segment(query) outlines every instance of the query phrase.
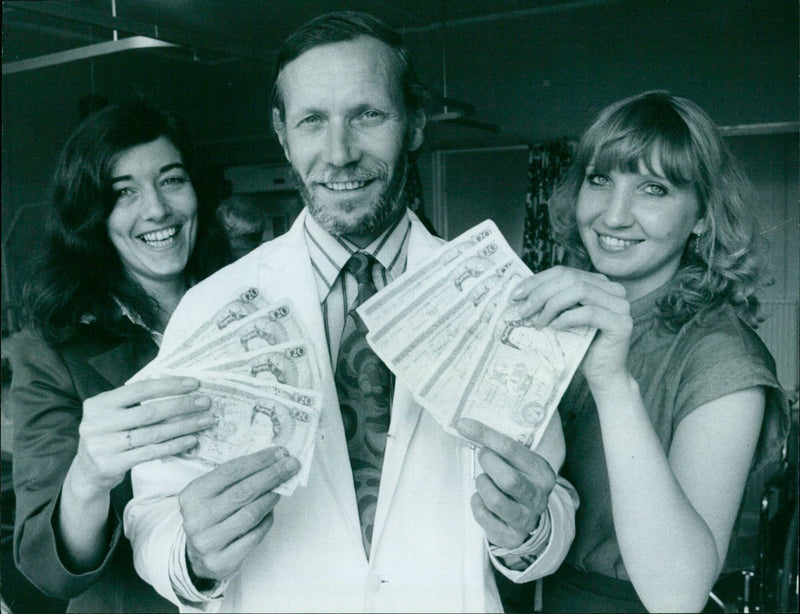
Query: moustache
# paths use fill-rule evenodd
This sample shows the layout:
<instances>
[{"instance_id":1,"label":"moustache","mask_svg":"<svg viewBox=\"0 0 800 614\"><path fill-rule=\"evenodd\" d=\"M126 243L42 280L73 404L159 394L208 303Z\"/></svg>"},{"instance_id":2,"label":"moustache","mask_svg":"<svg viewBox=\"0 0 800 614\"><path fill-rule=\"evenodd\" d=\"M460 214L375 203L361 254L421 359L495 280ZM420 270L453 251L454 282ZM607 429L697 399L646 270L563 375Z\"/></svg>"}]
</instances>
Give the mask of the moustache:
<instances>
[{"instance_id":1,"label":"moustache","mask_svg":"<svg viewBox=\"0 0 800 614\"><path fill-rule=\"evenodd\" d=\"M319 184L328 183L361 182L367 182L375 180L384 180L388 178L388 173L385 169L379 168L356 168L354 169L339 169L319 172L310 174L307 179L307 183L315 183Z\"/></svg>"}]
</instances>

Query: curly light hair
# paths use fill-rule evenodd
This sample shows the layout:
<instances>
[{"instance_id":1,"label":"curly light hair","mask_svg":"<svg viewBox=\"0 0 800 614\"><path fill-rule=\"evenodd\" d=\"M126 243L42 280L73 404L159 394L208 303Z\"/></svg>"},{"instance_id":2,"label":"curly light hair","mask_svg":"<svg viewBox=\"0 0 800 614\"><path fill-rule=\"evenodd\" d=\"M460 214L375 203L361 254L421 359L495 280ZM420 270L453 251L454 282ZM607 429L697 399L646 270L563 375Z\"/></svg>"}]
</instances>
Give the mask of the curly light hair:
<instances>
[{"instance_id":1,"label":"curly light hair","mask_svg":"<svg viewBox=\"0 0 800 614\"><path fill-rule=\"evenodd\" d=\"M759 254L762 248L752 210L755 204L752 187L709 116L692 101L661 91L649 91L614 103L602 110L579 142L573 163L549 202L550 217L556 239L563 244L577 265L590 269L591 263L578 233L576 211L578 194L588 166L599 172L614 170L636 172L642 162L652 173L655 160L659 163L666 178L676 185L693 187L697 194L701 215L706 221L706 230L699 236L689 238L670 290L658 304L660 318L671 328L679 327L693 317L725 303L730 303L741 319L753 326L757 325L759 304L754 292L761 286L762 270Z\"/></svg>"}]
</instances>

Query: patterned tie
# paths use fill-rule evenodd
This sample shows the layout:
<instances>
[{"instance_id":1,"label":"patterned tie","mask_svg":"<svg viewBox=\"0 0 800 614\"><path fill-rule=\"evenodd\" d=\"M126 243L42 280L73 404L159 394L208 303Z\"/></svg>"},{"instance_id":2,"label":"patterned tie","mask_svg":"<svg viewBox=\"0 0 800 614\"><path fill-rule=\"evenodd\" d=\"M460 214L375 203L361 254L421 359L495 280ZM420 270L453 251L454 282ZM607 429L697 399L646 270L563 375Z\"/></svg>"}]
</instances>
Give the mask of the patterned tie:
<instances>
[{"instance_id":1,"label":"patterned tie","mask_svg":"<svg viewBox=\"0 0 800 614\"><path fill-rule=\"evenodd\" d=\"M390 418L391 379L389 370L373 352L366 342L367 328L354 310L377 291L372 279L373 257L363 253L356 253L346 262L345 269L355 277L358 283L358 294L355 304L347 315L339 349L335 379L351 464L362 532L362 541L368 558L380 482L382 464Z\"/></svg>"}]
</instances>

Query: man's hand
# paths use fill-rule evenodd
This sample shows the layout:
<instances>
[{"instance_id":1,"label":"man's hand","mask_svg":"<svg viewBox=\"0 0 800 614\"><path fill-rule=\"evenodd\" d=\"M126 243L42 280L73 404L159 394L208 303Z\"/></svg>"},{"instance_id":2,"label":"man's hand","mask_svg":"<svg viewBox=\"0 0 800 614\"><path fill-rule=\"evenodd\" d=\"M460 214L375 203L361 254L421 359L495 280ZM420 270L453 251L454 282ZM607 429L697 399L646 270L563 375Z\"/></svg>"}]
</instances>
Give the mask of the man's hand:
<instances>
[{"instance_id":1,"label":"man's hand","mask_svg":"<svg viewBox=\"0 0 800 614\"><path fill-rule=\"evenodd\" d=\"M549 496L555 485L556 476L547 460L516 441L473 420L461 419L456 426L462 435L482 447L479 453L479 461L485 473L476 478L476 491L471 500L473 515L491 543L502 548L513 549L521 545L536 528L540 517L547 507Z\"/></svg>"},{"instance_id":2,"label":"man's hand","mask_svg":"<svg viewBox=\"0 0 800 614\"><path fill-rule=\"evenodd\" d=\"M254 547L261 542L271 527L273 520L272 512L280 497L271 491L296 474L300 467L299 460L288 455L284 448L274 447L229 461L190 483L178 496L187 543L187 562L195 577L202 579L223 580L236 572Z\"/></svg>"}]
</instances>

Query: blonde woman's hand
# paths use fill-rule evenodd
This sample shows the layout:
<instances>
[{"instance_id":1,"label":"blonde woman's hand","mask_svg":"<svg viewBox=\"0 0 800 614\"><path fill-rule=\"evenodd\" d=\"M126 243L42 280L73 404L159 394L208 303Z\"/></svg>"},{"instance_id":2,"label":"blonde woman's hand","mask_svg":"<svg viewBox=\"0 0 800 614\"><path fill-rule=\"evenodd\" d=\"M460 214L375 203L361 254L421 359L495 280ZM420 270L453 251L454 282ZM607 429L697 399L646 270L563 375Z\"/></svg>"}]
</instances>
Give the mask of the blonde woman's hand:
<instances>
[{"instance_id":1,"label":"blonde woman's hand","mask_svg":"<svg viewBox=\"0 0 800 614\"><path fill-rule=\"evenodd\" d=\"M581 365L581 369L592 389L612 380L614 376L627 374L627 359L633 323L630 314L630 306L623 286L610 280L604 275L561 266L556 266L522 281L512 294L512 299L522 303L520 308L522 317L532 317L537 327L551 326L556 329L567 329L580 326L589 326L599 329Z\"/></svg>"}]
</instances>

